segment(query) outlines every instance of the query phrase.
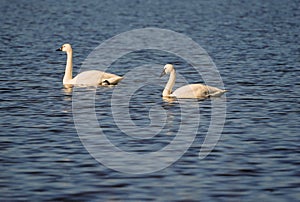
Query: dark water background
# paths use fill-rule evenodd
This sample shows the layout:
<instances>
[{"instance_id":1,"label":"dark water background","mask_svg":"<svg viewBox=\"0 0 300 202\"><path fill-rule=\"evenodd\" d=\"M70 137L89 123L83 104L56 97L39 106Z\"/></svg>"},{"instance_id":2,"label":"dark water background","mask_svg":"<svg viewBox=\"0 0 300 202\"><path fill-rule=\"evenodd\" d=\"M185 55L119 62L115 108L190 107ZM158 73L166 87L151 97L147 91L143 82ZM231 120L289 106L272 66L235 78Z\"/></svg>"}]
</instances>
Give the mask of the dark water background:
<instances>
[{"instance_id":1,"label":"dark water background","mask_svg":"<svg viewBox=\"0 0 300 202\"><path fill-rule=\"evenodd\" d=\"M27 1L1 0L0 5L0 82L1 117L0 162L0 201L57 201L61 200L80 201L219 201L300 201L300 154L299 114L300 93L299 89L300 63L299 35L300 31L300 2L296 0L276 1L237 1L197 1L157 1L124 1ZM61 82L64 71L65 56L54 51L64 43L72 43L74 50L74 72L79 71L79 67L90 52L105 40L122 32L144 27L154 27L168 29L184 34L198 43L207 51L214 61L222 77L226 89L230 89L226 96L227 102L227 117L222 136L213 152L202 161L197 158L210 117L210 100L202 101L201 106L202 121L195 142L182 158L169 167L161 171L140 176L120 173L107 168L94 160L84 148L76 132L72 115L72 94L63 89ZM165 104L160 97L161 87L144 88L144 92L154 91L148 95L148 102ZM148 116L149 112L143 106L144 99L132 99L136 108L132 112L134 117ZM117 138L118 134L114 133L114 125L107 121L108 133L116 144L121 143L126 150L126 142ZM112 90L107 89L97 92L98 96L105 96ZM113 73L124 75L124 69L114 68ZM136 62L143 63L146 59L142 53ZM174 118L174 125L180 124L180 119ZM149 119L140 119L141 122L147 125ZM127 68L131 65L128 59ZM98 104L103 107L104 101Z\"/></svg>"}]
</instances>

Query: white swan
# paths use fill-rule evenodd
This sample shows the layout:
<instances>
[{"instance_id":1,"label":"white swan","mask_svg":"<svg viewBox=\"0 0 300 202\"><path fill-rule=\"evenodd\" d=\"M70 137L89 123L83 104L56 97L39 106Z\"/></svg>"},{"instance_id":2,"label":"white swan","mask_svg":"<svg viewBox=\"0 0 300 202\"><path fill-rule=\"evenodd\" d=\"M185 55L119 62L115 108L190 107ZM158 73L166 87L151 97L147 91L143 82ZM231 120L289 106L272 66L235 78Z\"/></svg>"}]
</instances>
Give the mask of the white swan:
<instances>
[{"instance_id":1,"label":"white swan","mask_svg":"<svg viewBox=\"0 0 300 202\"><path fill-rule=\"evenodd\" d=\"M71 87L74 85L94 86L101 85L116 85L119 81L123 79L123 77L108 73L96 70L85 71L77 75L76 77L72 78L72 55L73 53L72 48L70 44L64 44L56 51L62 51L66 52L67 56L67 60L66 64L65 73L63 79L63 85L66 87Z\"/></svg>"},{"instance_id":2,"label":"white swan","mask_svg":"<svg viewBox=\"0 0 300 202\"><path fill-rule=\"evenodd\" d=\"M163 91L162 96L165 97L187 98L200 98L217 97L223 95L228 90L222 90L218 88L205 85L201 84L191 84L183 86L177 89L173 92L172 93L172 89L175 83L176 77L176 73L173 65L171 64L166 64L161 75L162 76L166 74L170 73L170 76L168 81Z\"/></svg>"}]
</instances>

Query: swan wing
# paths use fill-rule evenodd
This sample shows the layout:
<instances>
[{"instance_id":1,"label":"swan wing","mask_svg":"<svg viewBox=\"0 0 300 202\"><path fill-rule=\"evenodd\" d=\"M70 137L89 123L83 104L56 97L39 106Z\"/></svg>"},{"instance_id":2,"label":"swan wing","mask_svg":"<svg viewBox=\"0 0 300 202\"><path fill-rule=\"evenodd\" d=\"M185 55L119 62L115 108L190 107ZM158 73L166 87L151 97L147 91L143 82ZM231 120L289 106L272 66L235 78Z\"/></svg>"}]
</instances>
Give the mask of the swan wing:
<instances>
[{"instance_id":1,"label":"swan wing","mask_svg":"<svg viewBox=\"0 0 300 202\"><path fill-rule=\"evenodd\" d=\"M175 90L172 94L173 95L178 98L204 98L220 96L226 92L225 90L218 89L218 88L205 85L201 84L190 84L181 87Z\"/></svg>"},{"instance_id":2,"label":"swan wing","mask_svg":"<svg viewBox=\"0 0 300 202\"><path fill-rule=\"evenodd\" d=\"M119 81L123 79L123 77L118 76L114 74L104 72L95 70L91 70L89 71L85 71L79 74L73 79L73 83L79 85L103 85L104 83L108 84L112 84L114 85L118 83Z\"/></svg>"},{"instance_id":3,"label":"swan wing","mask_svg":"<svg viewBox=\"0 0 300 202\"><path fill-rule=\"evenodd\" d=\"M206 98L208 94L208 91L206 86L201 84L190 84L181 87L177 89L172 93L175 97L180 98Z\"/></svg>"}]
</instances>

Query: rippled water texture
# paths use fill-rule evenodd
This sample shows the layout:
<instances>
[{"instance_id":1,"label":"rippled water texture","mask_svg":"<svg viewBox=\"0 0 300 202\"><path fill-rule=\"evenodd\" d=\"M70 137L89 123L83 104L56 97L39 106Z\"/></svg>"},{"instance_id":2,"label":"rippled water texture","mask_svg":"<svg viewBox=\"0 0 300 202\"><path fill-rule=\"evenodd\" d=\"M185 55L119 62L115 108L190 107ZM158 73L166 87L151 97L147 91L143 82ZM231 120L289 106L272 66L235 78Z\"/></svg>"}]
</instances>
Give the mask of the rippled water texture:
<instances>
[{"instance_id":1,"label":"rippled water texture","mask_svg":"<svg viewBox=\"0 0 300 202\"><path fill-rule=\"evenodd\" d=\"M187 201L298 201L300 197L300 154L299 130L300 76L300 57L299 40L300 4L298 0L276 1L237 1L201 1L196 0L188 1L124 1L23 1L4 1L0 1L0 67L1 132L0 147L0 201ZM151 118L155 118L155 123L161 128L159 120L167 120L159 134L149 139L135 139L121 132L112 115L110 99L115 88L98 88L95 92L95 112L100 125L108 139L124 151L145 153L159 150L174 139L181 123L190 126L181 119L180 104L195 106L195 114L200 113L198 128L191 127L186 129L187 137L193 129L197 131L196 137L191 146L181 158L169 167L159 171L142 175L127 174L110 169L96 161L84 147L76 131L72 111L72 93L61 86L65 63L65 55L54 51L64 43L72 43L74 52L74 74L78 73L84 60L102 42L123 32L146 27L154 27L172 30L190 37L209 53L223 79L224 87L230 91L223 98L226 102L226 120L222 135L214 150L204 159L199 159L198 155L211 119L211 100L194 100L183 103L167 102L160 97L167 77L159 78L160 72L145 71L149 79L154 79L150 84L138 89L130 101L130 119L139 127L145 127L152 123ZM162 65L169 62L174 63L178 73L185 76L188 82L203 82L202 78L193 71L187 61L169 53L152 50L140 50L120 58L107 70L119 75L124 75L134 67L145 65L150 69L152 64ZM132 79L132 85L139 84L144 81ZM130 159L124 158L118 164L128 163ZM124 104L120 95L120 105ZM164 112L156 117L158 111Z\"/></svg>"}]
</instances>

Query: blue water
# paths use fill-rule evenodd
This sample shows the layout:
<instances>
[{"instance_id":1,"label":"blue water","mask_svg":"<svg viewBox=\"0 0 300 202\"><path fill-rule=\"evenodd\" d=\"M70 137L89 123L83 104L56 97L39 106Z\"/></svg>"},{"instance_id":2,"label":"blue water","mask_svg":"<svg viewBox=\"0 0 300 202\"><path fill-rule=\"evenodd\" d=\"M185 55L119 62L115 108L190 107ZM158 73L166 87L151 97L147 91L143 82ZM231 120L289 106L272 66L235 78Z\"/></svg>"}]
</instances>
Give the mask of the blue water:
<instances>
[{"instance_id":1,"label":"blue water","mask_svg":"<svg viewBox=\"0 0 300 202\"><path fill-rule=\"evenodd\" d=\"M0 68L1 131L0 146L0 201L266 201L300 201L300 138L299 134L300 74L300 51L299 47L300 20L299 1L293 0L283 1L226 1L160 1L156 0L146 1L50 1L11 1L2 0L0 4ZM172 30L190 37L209 53L222 77L225 88L230 90L222 99L226 100L226 119L221 138L212 152L204 159L199 159L198 155L211 118L211 100L195 100L188 104L194 106L195 102L200 106L195 111L201 111L201 118L193 144L180 159L165 169L156 172L140 175L128 174L115 171L96 161L84 147L77 133L72 114L72 93L65 90L62 85L62 77L64 73L65 55L54 51L64 43L72 43L74 51L74 74L79 72L79 68L88 55L102 42L120 33L134 29L152 27ZM127 151L147 152L157 150L172 140L182 120L178 117L178 103L168 103L161 99L162 85L154 85L138 90L131 100L131 118L138 126L146 126L150 123L148 110L153 106L161 107L172 115L171 125L166 125L161 134L145 141L136 141L123 135L113 121L109 99L115 88L98 88L95 96L97 117L107 136L114 144ZM123 67L114 66L109 70L116 74L123 75L133 66L144 64L175 62L179 71L193 81L202 82L199 76L185 72L186 62L173 56L149 50L133 53L117 63ZM160 82L165 83L167 78L163 77ZM164 130L170 131L170 135L164 134ZM129 163L125 157L123 164Z\"/></svg>"}]
</instances>

